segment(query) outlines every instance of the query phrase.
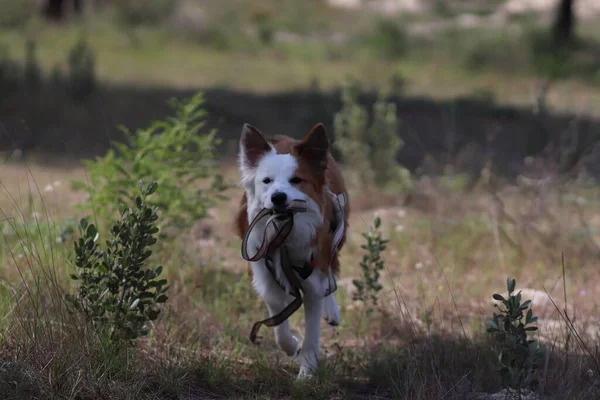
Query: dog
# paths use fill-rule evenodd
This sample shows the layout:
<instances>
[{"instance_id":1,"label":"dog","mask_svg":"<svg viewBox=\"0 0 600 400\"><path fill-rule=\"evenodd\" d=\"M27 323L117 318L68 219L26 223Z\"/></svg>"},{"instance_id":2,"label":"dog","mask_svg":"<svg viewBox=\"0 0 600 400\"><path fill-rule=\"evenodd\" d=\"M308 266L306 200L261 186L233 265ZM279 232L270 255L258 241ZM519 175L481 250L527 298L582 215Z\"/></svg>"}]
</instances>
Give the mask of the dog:
<instances>
[{"instance_id":1,"label":"dog","mask_svg":"<svg viewBox=\"0 0 600 400\"><path fill-rule=\"evenodd\" d=\"M236 233L242 238L246 235L250 222L264 209L277 211L285 208L294 200L304 201L306 205L305 212L295 214L291 232L284 242L289 253L290 260L296 264L304 264L311 260L312 274L302 281L305 316L305 330L302 344L292 333L288 319L274 327L275 340L280 349L297 360L300 366L298 379L311 378L317 368L320 343L320 321L322 316L332 327L340 323L339 309L333 294L326 295L331 276L338 277L340 270L338 254L345 241L349 211L348 200L343 205L343 232L338 246L332 250L333 234L332 225L335 221L335 195L348 194L340 171L330 152L328 135L323 124L317 124L301 141L282 135L267 140L259 130L246 123L241 132L239 158L240 183L244 191L234 222ZM249 263L248 273L252 279L254 289L267 305L270 316L278 315L294 298L290 295L290 284L283 274L280 261L281 257L274 256L270 271L263 260ZM248 234L250 244L257 247L263 241L260 228Z\"/></svg>"}]
</instances>

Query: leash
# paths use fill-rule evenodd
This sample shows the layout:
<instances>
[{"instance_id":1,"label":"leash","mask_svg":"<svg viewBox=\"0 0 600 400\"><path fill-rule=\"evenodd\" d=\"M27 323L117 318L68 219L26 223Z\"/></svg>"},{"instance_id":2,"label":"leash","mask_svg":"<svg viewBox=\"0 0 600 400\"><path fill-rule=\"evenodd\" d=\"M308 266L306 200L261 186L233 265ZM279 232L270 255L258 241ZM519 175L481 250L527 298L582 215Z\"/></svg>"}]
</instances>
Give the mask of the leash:
<instances>
[{"instance_id":1,"label":"leash","mask_svg":"<svg viewBox=\"0 0 600 400\"><path fill-rule=\"evenodd\" d=\"M291 202L289 207L284 210L276 212L274 210L264 209L257 215L249 226L243 239L241 250L242 258L247 261L254 262L264 258L280 246L291 233L293 226L293 215L298 212L306 212L307 209L306 202L301 200L295 200ZM268 217L262 237L262 242L254 255L250 256L248 250L248 242L251 232L260 221ZM283 222L279 227L276 223L276 221ZM271 233L268 232L271 227Z\"/></svg>"},{"instance_id":2,"label":"leash","mask_svg":"<svg viewBox=\"0 0 600 400\"><path fill-rule=\"evenodd\" d=\"M289 294L295 299L279 313L266 319L258 321L254 324L249 335L250 342L257 344L258 332L262 325L273 327L281 324L300 308L303 303L303 288L302 283L294 273L294 268L291 261L287 247L284 242L292 231L294 222L294 215L299 212L306 212L307 208L305 200L294 200L286 210L278 211L264 209L257 215L249 226L243 239L241 249L241 256L247 261L253 262L264 259L268 269L272 274L276 282L285 290L285 288L276 278L269 255L279 249L281 268L291 287ZM344 207L346 203L346 197L344 193L337 195L330 192L334 207L334 216L338 222L333 232L330 264L343 237L344 229ZM251 232L259 222L267 218L262 238L262 242L252 257L248 249L248 243ZM329 273L329 285L325 297L331 294L338 288L330 268ZM312 259L309 268L313 268ZM331 280L335 287L331 289ZM311 274L311 270L304 280Z\"/></svg>"}]
</instances>

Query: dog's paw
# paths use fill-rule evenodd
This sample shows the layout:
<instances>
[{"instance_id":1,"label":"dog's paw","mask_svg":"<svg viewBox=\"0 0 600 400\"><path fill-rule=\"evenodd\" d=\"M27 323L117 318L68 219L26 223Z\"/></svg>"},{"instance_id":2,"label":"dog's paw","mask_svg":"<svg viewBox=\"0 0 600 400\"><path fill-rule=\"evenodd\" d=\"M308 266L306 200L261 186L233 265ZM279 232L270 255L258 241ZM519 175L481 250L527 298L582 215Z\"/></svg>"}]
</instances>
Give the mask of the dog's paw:
<instances>
[{"instance_id":1,"label":"dog's paw","mask_svg":"<svg viewBox=\"0 0 600 400\"><path fill-rule=\"evenodd\" d=\"M308 367L302 366L297 376L297 381L307 381L313 378L314 378L314 374L312 370Z\"/></svg>"},{"instance_id":2,"label":"dog's paw","mask_svg":"<svg viewBox=\"0 0 600 400\"><path fill-rule=\"evenodd\" d=\"M325 297L323 307L323 316L327 323L332 326L337 326L340 322L340 315L339 308L337 304L333 295L328 295L330 296Z\"/></svg>"}]
</instances>

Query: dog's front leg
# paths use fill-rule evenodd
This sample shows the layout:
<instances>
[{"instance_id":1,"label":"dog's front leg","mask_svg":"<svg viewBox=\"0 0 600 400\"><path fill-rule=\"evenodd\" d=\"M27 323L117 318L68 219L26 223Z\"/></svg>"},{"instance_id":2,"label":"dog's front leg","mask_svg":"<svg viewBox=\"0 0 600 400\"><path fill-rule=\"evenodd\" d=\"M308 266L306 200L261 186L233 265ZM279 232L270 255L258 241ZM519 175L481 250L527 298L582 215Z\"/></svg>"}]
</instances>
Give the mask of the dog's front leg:
<instances>
[{"instance_id":1,"label":"dog's front leg","mask_svg":"<svg viewBox=\"0 0 600 400\"><path fill-rule=\"evenodd\" d=\"M291 333L289 321L287 319L279 325L274 327L274 334L277 345L289 356L294 356L298 353L299 347L299 340ZM277 288L279 293L267 296L264 300L268 308L271 317L278 314L292 301L291 296L287 296L281 289Z\"/></svg>"},{"instance_id":2,"label":"dog's front leg","mask_svg":"<svg viewBox=\"0 0 600 400\"><path fill-rule=\"evenodd\" d=\"M303 379L312 377L316 370L318 364L320 340L320 325L323 308L323 297L313 291L306 291L304 298L305 322L305 334L302 347L298 356L298 360L300 364L300 369L298 379Z\"/></svg>"}]
</instances>

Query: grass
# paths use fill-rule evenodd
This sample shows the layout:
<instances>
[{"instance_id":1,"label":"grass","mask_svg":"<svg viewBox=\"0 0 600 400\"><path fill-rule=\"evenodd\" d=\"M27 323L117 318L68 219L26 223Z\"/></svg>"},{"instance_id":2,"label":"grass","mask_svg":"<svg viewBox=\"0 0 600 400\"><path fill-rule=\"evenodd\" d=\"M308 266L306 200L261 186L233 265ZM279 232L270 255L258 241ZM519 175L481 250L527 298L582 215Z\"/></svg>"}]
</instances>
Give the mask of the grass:
<instances>
[{"instance_id":1,"label":"grass","mask_svg":"<svg viewBox=\"0 0 600 400\"><path fill-rule=\"evenodd\" d=\"M57 167L9 163L3 167L0 178L3 184L0 208L5 214L0 274L5 304L0 351L0 392L7 398L36 398L50 393L57 398L413 398L417 399L458 398L469 392L493 392L500 389L489 351L490 343L482 331L492 311L491 293L501 292L506 275L515 276L519 289L530 289L523 299L533 298L533 306L539 322L541 340L550 348L543 380L546 392L556 398L590 398L598 392L593 379L595 361L583 355L555 308L543 291L545 287L559 307L576 316L575 326L584 342L592 344L598 335L598 272L595 267L598 241L597 188L572 185L547 192L542 199L547 208L539 207L540 193L521 187L504 186L497 196L516 223L503 219L483 182L467 194L451 176L433 182L427 209L418 204L405 206L389 198L368 206L355 187L350 188L354 209L348 243L342 255L343 275L336 295L342 311L342 324L335 331L323 324L322 346L326 356L316 385L306 386L294 382L297 369L276 347L270 331L259 349L245 339L252 322L264 316L265 308L253 292L239 253L239 240L230 233L230 210L238 202L239 189L230 189L230 200L211 210L212 219L201 221L156 253L156 261L163 265L171 286L168 305L151 334L130 351L116 354L83 323L74 324L56 293L69 288L71 238L59 239L79 197L66 183L72 178L86 176L81 166ZM366 231L375 211L381 216L383 236L389 238L380 302L383 312L366 316L360 302L352 302L352 279L360 276L361 231ZM235 166L224 163L222 170L230 182L237 178ZM292 325L301 333L303 320L301 311L292 317ZM566 283L563 278L560 261L561 251L567 260Z\"/></svg>"}]
</instances>

